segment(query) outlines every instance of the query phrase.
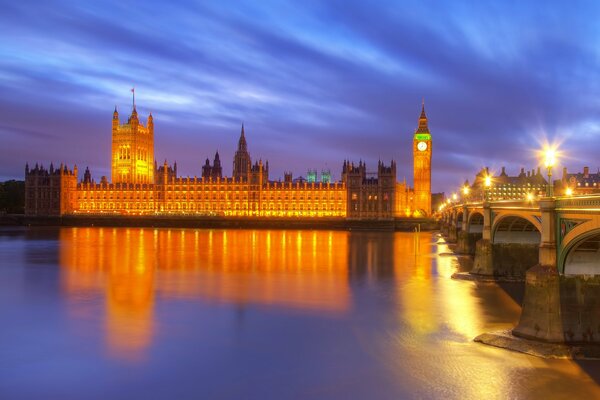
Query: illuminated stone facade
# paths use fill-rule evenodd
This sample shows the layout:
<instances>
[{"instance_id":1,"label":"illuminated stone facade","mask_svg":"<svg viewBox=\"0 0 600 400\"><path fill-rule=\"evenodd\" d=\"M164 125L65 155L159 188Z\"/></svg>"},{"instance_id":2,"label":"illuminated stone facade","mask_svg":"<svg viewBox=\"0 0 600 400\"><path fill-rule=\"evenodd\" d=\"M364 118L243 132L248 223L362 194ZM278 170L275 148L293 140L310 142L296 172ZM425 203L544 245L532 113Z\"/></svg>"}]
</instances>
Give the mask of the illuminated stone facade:
<instances>
[{"instance_id":1,"label":"illuminated stone facade","mask_svg":"<svg viewBox=\"0 0 600 400\"><path fill-rule=\"evenodd\" d=\"M477 201L485 199L485 187L484 183L486 175L491 177L491 185L488 190L488 198L491 200L500 200L531 199L539 197L545 194L547 186L547 182L541 173L540 169L527 171L522 167L519 174L515 176L509 176L506 172L505 167L502 167L499 175L493 175L486 166L476 174L474 182L467 195L460 193L463 199L469 201ZM464 184L468 187L468 181Z\"/></svg>"},{"instance_id":2,"label":"illuminated stone facade","mask_svg":"<svg viewBox=\"0 0 600 400\"><path fill-rule=\"evenodd\" d=\"M431 173L432 141L428 126L428 122L423 103L421 114L419 120L419 125L413 136L413 162L414 184L414 209L417 214L427 216L431 215Z\"/></svg>"},{"instance_id":3,"label":"illuminated stone facade","mask_svg":"<svg viewBox=\"0 0 600 400\"><path fill-rule=\"evenodd\" d=\"M152 114L148 115L146 127L139 121L136 109L134 104L132 113L126 124L120 124L118 110L114 109L112 124L112 158L111 163L112 183L136 184L140 183L145 184L154 182L154 126Z\"/></svg>"},{"instance_id":4,"label":"illuminated stone facade","mask_svg":"<svg viewBox=\"0 0 600 400\"><path fill-rule=\"evenodd\" d=\"M212 166L207 158L200 177L182 177L177 175L177 164L169 165L166 161L159 167L154 161L153 121L151 114L145 127L139 122L135 105L126 125L120 125L116 109L113 115L112 144L112 183L103 177L97 184L87 168L81 182L77 183L77 167L72 172L63 166L58 170L46 170L37 166L32 170L26 169L26 215L100 214L105 215L160 215L288 217L292 218L317 217L388 220L427 212L428 208L420 203L419 212L415 212L413 192L407 185L396 181L396 164L393 160L389 166L379 162L376 172L368 172L364 162L357 164L344 160L340 182L332 182L330 171L322 172L322 181L293 180L290 172L286 173L284 182L269 180L269 164L260 160L252 164L243 125L234 159L232 177L223 177L219 154L216 155ZM421 178L419 186L423 198L430 198L430 193L422 193L430 184L423 184ZM430 168L420 162L420 169Z\"/></svg>"},{"instance_id":5,"label":"illuminated stone facade","mask_svg":"<svg viewBox=\"0 0 600 400\"><path fill-rule=\"evenodd\" d=\"M589 167L584 167L582 172L572 173L568 173L565 166L562 173L562 178L554 183L555 187L555 192L558 194L583 195L595 194L600 193L600 168L596 173L590 172Z\"/></svg>"},{"instance_id":6,"label":"illuminated stone facade","mask_svg":"<svg viewBox=\"0 0 600 400\"><path fill-rule=\"evenodd\" d=\"M40 215L55 216L69 213L77 208L77 165L71 171L65 166L61 164L59 168L55 169L52 164L48 169L36 164L34 168L30 169L26 164L25 173L26 177L25 192L25 211L26 215Z\"/></svg>"}]
</instances>

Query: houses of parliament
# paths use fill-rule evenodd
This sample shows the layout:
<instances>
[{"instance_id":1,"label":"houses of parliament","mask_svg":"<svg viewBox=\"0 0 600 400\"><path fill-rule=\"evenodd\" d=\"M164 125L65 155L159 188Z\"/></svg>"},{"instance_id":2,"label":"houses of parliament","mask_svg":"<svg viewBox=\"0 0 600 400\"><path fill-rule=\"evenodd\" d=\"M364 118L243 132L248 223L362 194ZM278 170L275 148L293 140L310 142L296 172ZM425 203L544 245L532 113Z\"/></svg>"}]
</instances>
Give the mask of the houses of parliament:
<instances>
[{"instance_id":1,"label":"houses of parliament","mask_svg":"<svg viewBox=\"0 0 600 400\"><path fill-rule=\"evenodd\" d=\"M80 180L77 165L70 169L65 165L44 167L37 164L31 168L27 165L25 169L25 214L31 216L53 216L87 214L108 215L164 215L315 218L322 217L368 220L383 220L405 217L431 215L431 167L432 145L424 103L413 138L414 188L409 188L406 182L397 182L395 160L387 165L380 161L374 171L370 171L365 163L346 160L342 163L341 180L332 183L329 173L323 173L319 182L316 178L316 172L309 171L308 179L293 179L292 173L285 173L283 181L269 180L269 162L260 160L252 162L243 124L233 162L233 172L231 177L223 176L220 157L217 151L211 164L208 158L202 167L201 176L178 176L176 164L157 164L154 155L154 123L152 113L144 123L140 120L134 103L131 113L123 125L116 107L112 119L111 181L104 176L97 183L87 167Z\"/></svg>"}]
</instances>

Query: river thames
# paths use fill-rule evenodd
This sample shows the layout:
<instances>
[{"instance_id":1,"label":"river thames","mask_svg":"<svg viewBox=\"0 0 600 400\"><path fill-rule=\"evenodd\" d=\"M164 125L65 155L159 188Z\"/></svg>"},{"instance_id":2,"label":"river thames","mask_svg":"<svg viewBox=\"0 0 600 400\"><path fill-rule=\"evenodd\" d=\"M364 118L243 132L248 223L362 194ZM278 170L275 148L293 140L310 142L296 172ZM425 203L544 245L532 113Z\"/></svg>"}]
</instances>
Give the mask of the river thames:
<instances>
[{"instance_id":1,"label":"river thames","mask_svg":"<svg viewBox=\"0 0 600 400\"><path fill-rule=\"evenodd\" d=\"M385 232L73 228L3 228L0 237L0 399L132 399L388 399L413 398L470 399L600 398L600 361L547 360L473 343L472 339L480 333L514 327L520 314L520 286L452 280L450 276L460 268L457 260L437 233L389 233Z\"/></svg>"}]
</instances>

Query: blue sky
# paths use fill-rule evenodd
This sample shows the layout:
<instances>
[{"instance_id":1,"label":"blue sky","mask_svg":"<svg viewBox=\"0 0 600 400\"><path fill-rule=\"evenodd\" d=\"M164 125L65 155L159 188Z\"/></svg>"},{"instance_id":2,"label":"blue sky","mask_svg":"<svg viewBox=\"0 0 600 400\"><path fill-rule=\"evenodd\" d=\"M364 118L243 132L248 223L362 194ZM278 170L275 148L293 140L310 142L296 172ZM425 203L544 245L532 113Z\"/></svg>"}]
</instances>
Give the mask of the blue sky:
<instances>
[{"instance_id":1,"label":"blue sky","mask_svg":"<svg viewBox=\"0 0 600 400\"><path fill-rule=\"evenodd\" d=\"M177 161L183 175L200 175L202 162L219 150L226 174L230 174L241 123L245 123L250 155L270 162L271 178L280 178L287 169L304 176L308 168L329 168L338 179L343 159L364 160L374 171L378 159L398 161L398 178L412 182L411 140L424 97L433 138L433 191L452 191L484 166L516 173L521 167L534 168L539 164L535 152L544 140L561 141L562 162L572 170L600 167L600 7L591 2L516 2L407 1L361 2L335 1L162 2L90 1L15 2L1 1L0 23L0 179L22 178L25 162L78 164L81 172L88 165L94 177L109 175L111 116L116 104L124 121L131 108L130 88L135 85L138 110L144 119L151 110L155 121L155 151L157 160Z\"/></svg>"}]
</instances>

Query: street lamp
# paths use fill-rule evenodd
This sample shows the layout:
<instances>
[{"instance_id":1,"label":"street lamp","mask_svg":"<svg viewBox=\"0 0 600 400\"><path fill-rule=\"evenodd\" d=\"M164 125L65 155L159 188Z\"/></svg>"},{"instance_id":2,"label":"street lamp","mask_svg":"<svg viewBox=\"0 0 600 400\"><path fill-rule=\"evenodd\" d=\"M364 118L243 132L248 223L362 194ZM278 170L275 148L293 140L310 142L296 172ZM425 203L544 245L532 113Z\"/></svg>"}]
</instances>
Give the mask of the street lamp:
<instances>
[{"instance_id":1,"label":"street lamp","mask_svg":"<svg viewBox=\"0 0 600 400\"><path fill-rule=\"evenodd\" d=\"M533 202L533 201L535 197L535 195L533 193L529 192L526 196L526 200L529 202Z\"/></svg>"},{"instance_id":2,"label":"street lamp","mask_svg":"<svg viewBox=\"0 0 600 400\"><path fill-rule=\"evenodd\" d=\"M568 186L565 192L566 196L572 196L573 194L573 190L569 187Z\"/></svg>"},{"instance_id":3,"label":"street lamp","mask_svg":"<svg viewBox=\"0 0 600 400\"><path fill-rule=\"evenodd\" d=\"M548 184L546 193L547 197L552 197L553 195L552 172L552 168L556 161L556 154L555 150L551 148L547 148L544 152L544 164L547 169L548 179Z\"/></svg>"},{"instance_id":4,"label":"street lamp","mask_svg":"<svg viewBox=\"0 0 600 400\"><path fill-rule=\"evenodd\" d=\"M489 201L489 191L492 183L492 179L490 175L486 175L484 179L484 185L485 201Z\"/></svg>"},{"instance_id":5,"label":"street lamp","mask_svg":"<svg viewBox=\"0 0 600 400\"><path fill-rule=\"evenodd\" d=\"M453 193L452 198L453 201L456 202L458 198L457 194L455 193Z\"/></svg>"}]
</instances>

